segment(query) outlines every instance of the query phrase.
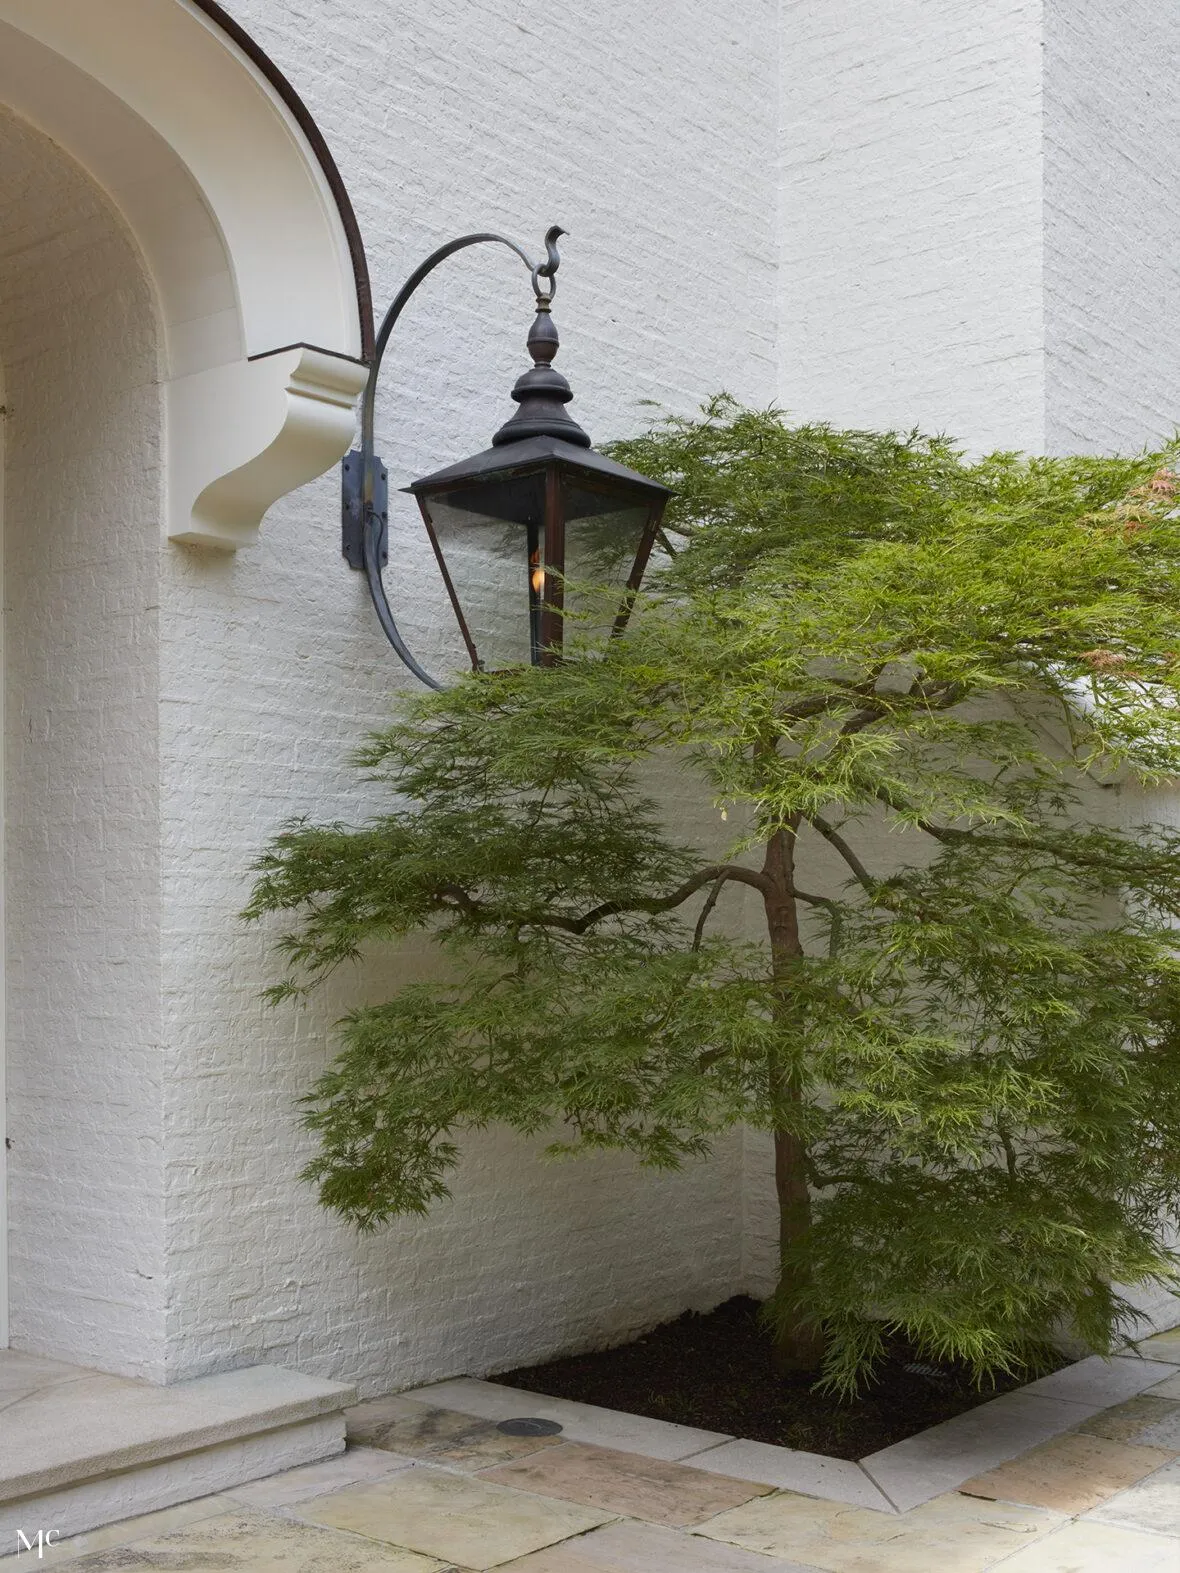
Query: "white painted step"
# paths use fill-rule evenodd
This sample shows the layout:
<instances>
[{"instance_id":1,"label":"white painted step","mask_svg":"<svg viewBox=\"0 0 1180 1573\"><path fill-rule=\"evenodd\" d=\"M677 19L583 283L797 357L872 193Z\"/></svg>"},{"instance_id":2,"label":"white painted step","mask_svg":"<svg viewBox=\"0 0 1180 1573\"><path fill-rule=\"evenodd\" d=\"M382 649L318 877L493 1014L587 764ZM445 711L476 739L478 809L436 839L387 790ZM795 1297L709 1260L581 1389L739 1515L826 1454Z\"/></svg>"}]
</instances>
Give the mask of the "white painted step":
<instances>
[{"instance_id":1,"label":"white painted step","mask_svg":"<svg viewBox=\"0 0 1180 1573\"><path fill-rule=\"evenodd\" d=\"M285 1469L331 1457L344 1450L344 1409L356 1401L355 1388L273 1366L257 1366L162 1387L5 1351L0 1353L0 1553L7 1549L18 1528L55 1528L63 1536L239 1485Z\"/></svg>"}]
</instances>

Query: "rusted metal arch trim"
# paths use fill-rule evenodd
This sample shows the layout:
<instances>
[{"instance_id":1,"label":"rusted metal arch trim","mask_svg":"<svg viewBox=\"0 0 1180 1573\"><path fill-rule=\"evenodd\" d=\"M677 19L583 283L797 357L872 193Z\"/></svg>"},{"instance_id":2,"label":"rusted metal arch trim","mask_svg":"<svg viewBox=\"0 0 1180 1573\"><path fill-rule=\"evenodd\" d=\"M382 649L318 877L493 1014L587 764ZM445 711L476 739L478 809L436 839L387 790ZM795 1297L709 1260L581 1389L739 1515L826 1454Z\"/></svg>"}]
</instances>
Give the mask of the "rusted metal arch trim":
<instances>
[{"instance_id":1,"label":"rusted metal arch trim","mask_svg":"<svg viewBox=\"0 0 1180 1573\"><path fill-rule=\"evenodd\" d=\"M214 0L193 0L193 4L227 35L261 72L294 116L323 171L339 213L347 241L355 283L360 327L362 359L367 363L373 359L375 336L374 311L367 257L355 211L346 186L324 136L312 114L290 81L256 40Z\"/></svg>"}]
</instances>

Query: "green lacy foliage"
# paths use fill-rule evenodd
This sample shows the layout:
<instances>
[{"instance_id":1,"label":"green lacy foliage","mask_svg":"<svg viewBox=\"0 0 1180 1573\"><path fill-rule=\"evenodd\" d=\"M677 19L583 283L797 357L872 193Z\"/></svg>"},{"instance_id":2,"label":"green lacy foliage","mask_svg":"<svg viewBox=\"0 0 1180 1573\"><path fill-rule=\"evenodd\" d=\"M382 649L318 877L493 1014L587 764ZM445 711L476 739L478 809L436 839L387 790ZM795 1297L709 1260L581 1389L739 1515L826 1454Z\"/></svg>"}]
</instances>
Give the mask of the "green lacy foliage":
<instances>
[{"instance_id":1,"label":"green lacy foliage","mask_svg":"<svg viewBox=\"0 0 1180 1573\"><path fill-rule=\"evenodd\" d=\"M290 913L285 976L271 996L297 996L375 942L428 932L447 954L440 982L395 986L387 1003L355 1009L341 1025L342 1052L305 1101L321 1150L306 1172L326 1204L365 1229L443 1198L462 1134L495 1123L551 1138L554 1153L616 1148L663 1168L707 1152L715 1134L740 1122L794 1133L805 1148L813 1224L786 1252L778 1322L823 1331L828 1384L850 1392L871 1369L889 1329L977 1371L1018 1370L1055 1328L1109 1349L1128 1315L1111 1285L1178 1282L1158 1221L1180 1204L1180 835L1162 824L1123 830L1103 820L1120 780L1164 781L1180 773L1180 511L1171 450L1128 459L991 457L968 463L947 440L803 427L717 399L696 421L671 420L613 453L676 488L660 556L626 638L553 670L470 676L445 693L417 698L357 759L392 792L392 811L364 827L290 825L260 859L249 916ZM726 938L734 884L759 885L765 845L779 834L840 856L846 881L791 896L803 915L804 953L771 967L768 948ZM669 750L742 829L721 863L676 843L636 782L641 763ZM892 827L893 866L879 870L857 848L885 822Z\"/></svg>"}]
</instances>

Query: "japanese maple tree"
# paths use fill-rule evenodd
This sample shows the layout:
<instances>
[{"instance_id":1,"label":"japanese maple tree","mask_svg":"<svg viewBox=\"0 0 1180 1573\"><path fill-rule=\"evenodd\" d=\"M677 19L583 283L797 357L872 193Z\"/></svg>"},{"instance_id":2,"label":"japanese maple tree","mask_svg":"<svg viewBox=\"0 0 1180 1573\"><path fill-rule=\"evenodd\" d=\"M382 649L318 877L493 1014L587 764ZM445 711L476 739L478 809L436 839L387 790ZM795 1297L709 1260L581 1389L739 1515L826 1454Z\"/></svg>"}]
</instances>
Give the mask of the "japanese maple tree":
<instances>
[{"instance_id":1,"label":"japanese maple tree","mask_svg":"<svg viewBox=\"0 0 1180 1573\"><path fill-rule=\"evenodd\" d=\"M1019 1370L1051 1332L1068 1329L1097 1350L1111 1349L1129 1319L1115 1284L1177 1283L1178 1260L1160 1226L1180 1202L1180 833L1164 823L1120 829L1111 802L1180 774L1180 491L1170 450L1125 458L965 457L946 439L801 426L718 398L695 420L670 419L613 454L674 488L659 559L625 637L571 655L561 667L468 676L443 693L413 698L357 758L391 792L388 812L364 825L288 825L260 859L249 915L288 914L277 999L301 994L375 942L429 932L444 953L437 981L401 982L393 964L387 1000L355 1009L340 1025L340 1054L305 1100L320 1151L306 1171L325 1203L365 1230L444 1198L464 1132L498 1123L549 1137L554 1154L625 1148L653 1167L679 1166L741 1123L773 1132L782 1271L768 1311L781 1367L818 1371L833 1389L853 1391L897 1331L930 1357L963 1359L979 1374ZM717 804L720 856L678 838L670 767ZM753 938L730 918L736 889L753 891L765 924Z\"/></svg>"}]
</instances>

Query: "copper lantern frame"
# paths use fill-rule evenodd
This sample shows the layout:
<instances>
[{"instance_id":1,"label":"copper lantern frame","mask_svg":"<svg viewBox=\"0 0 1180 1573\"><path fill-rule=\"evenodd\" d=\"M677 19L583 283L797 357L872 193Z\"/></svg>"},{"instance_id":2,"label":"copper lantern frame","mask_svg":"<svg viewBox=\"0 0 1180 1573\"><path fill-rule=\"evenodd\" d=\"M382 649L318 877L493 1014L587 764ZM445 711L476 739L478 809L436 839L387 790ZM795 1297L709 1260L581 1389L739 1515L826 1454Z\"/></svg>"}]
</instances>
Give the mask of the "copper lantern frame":
<instances>
[{"instance_id":1,"label":"copper lantern frame","mask_svg":"<svg viewBox=\"0 0 1180 1573\"><path fill-rule=\"evenodd\" d=\"M487 231L458 238L437 249L409 277L388 310L378 332L363 402L361 450L346 457L343 467L343 553L351 567L364 572L381 627L401 660L420 681L435 689L444 686L413 657L397 626L381 574L388 560L388 476L374 446L376 392L383 359L396 323L418 286L449 256L474 245L492 243L507 246L530 270L536 316L526 341L534 363L511 390L518 409L495 434L490 448L410 483L404 490L415 497L473 670L486 667L446 558L438 524L440 510L520 531L521 610L528 618L530 660L538 666L553 666L562 660L564 641L567 538L570 526L586 518L623 514L639 522L636 548L611 628L612 637L624 632L657 536L670 489L593 451L589 437L565 409L572 397L568 382L552 365L559 343L551 312L560 257L555 242L564 232L554 225L545 236L546 262L536 265L516 243Z\"/></svg>"}]
</instances>

